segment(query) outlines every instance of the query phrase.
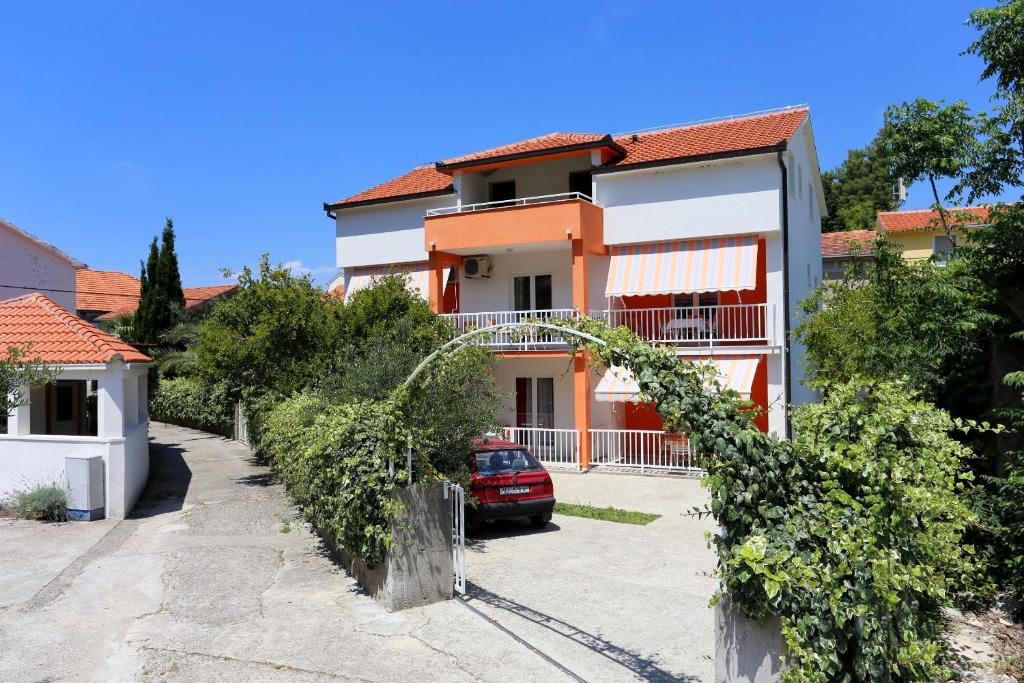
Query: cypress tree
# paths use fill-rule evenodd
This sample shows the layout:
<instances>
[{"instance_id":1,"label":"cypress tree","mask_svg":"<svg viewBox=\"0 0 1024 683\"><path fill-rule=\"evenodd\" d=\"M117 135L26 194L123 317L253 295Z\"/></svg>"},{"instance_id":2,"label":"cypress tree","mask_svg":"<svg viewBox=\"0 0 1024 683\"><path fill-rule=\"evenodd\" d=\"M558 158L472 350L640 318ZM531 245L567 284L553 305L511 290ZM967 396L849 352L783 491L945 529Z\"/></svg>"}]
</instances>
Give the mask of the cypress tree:
<instances>
[{"instance_id":1,"label":"cypress tree","mask_svg":"<svg viewBox=\"0 0 1024 683\"><path fill-rule=\"evenodd\" d=\"M172 218L167 218L164 230L162 234L161 243L155 275L155 289L158 294L155 300L154 327L155 336L172 327L176 321L176 308L180 310L184 308L185 302L175 248L175 238Z\"/></svg>"},{"instance_id":2,"label":"cypress tree","mask_svg":"<svg viewBox=\"0 0 1024 683\"><path fill-rule=\"evenodd\" d=\"M158 331L154 317L157 294L157 274L159 259L159 253L155 236L150 245L148 258L145 263L140 263L141 267L140 280L141 284L139 305L135 314L135 323L136 335L139 341L146 342L154 342Z\"/></svg>"}]
</instances>

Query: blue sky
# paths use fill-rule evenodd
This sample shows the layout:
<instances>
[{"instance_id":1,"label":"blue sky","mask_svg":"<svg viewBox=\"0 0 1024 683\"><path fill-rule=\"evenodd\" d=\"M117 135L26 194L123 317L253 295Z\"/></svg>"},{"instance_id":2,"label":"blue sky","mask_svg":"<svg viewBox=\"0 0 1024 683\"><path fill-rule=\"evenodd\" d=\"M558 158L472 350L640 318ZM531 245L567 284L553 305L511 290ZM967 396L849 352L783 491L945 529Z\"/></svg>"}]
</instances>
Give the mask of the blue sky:
<instances>
[{"instance_id":1,"label":"blue sky","mask_svg":"<svg viewBox=\"0 0 1024 683\"><path fill-rule=\"evenodd\" d=\"M323 279L334 270L333 226L320 207L408 170L413 165L553 131L617 132L803 103L810 104L822 168L828 169L875 134L887 104L917 97L966 100L976 107L986 106L992 85L978 82L979 60L957 56L974 35L962 22L979 1L833 3L817 1L784 4L755 2L417 3L106 3L6 3L0 10L0 215L97 268L137 272L139 260L168 215L175 219L183 279L187 285L218 283L220 267L236 269L268 250L275 261L301 263ZM925 207L930 200L923 187L913 187L906 208Z\"/></svg>"}]
</instances>

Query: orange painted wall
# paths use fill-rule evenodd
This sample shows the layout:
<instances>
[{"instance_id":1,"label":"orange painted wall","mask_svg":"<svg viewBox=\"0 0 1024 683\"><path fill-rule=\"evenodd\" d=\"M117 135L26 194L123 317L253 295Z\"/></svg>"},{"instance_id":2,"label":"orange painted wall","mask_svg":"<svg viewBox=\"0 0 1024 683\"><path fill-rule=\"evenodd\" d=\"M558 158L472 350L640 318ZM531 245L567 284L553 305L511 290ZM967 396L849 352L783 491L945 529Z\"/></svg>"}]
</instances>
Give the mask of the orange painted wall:
<instances>
[{"instance_id":1,"label":"orange painted wall","mask_svg":"<svg viewBox=\"0 0 1024 683\"><path fill-rule=\"evenodd\" d=\"M589 253L603 253L603 213L601 209L587 202L574 200L440 216L429 216L424 219L426 251L485 249L495 246L563 241L570 239L582 239Z\"/></svg>"}]
</instances>

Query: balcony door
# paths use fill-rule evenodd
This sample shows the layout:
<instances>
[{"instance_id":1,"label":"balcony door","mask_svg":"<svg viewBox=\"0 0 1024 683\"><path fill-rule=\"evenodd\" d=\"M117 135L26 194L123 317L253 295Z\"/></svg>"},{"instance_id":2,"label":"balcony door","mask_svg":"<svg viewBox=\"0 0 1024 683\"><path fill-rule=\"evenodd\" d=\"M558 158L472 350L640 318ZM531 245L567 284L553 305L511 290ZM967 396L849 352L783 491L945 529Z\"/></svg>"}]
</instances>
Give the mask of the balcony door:
<instances>
[{"instance_id":1,"label":"balcony door","mask_svg":"<svg viewBox=\"0 0 1024 683\"><path fill-rule=\"evenodd\" d=\"M553 428L554 420L554 379L550 377L517 377L515 381L516 427L522 427Z\"/></svg>"},{"instance_id":2,"label":"balcony door","mask_svg":"<svg viewBox=\"0 0 1024 683\"><path fill-rule=\"evenodd\" d=\"M539 310L544 311L552 309L552 277L549 273L542 275L516 276L513 279L513 303L515 311L526 311Z\"/></svg>"}]
</instances>

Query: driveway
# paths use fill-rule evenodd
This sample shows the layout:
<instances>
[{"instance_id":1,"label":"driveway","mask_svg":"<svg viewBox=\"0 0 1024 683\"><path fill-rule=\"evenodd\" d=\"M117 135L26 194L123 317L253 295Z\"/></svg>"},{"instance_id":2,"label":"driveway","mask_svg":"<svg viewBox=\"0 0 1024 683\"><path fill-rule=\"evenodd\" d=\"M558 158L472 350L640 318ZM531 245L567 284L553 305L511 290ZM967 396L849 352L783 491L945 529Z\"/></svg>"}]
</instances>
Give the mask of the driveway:
<instances>
[{"instance_id":1,"label":"driveway","mask_svg":"<svg viewBox=\"0 0 1024 683\"><path fill-rule=\"evenodd\" d=\"M130 520L56 525L0 520L0 681L152 681L487 680L711 680L711 616L705 605L713 583L699 571L711 565L700 530L708 525L681 514L700 495L693 481L602 475L557 475L559 497L613 501L626 489L640 489L639 500L621 500L621 507L669 513L645 528L556 516L549 532L531 533L519 528L493 529L471 542L467 563L472 589L470 598L392 614L385 612L341 571L289 505L281 485L238 444L201 432L154 423L151 427L151 484Z\"/></svg>"}]
</instances>

